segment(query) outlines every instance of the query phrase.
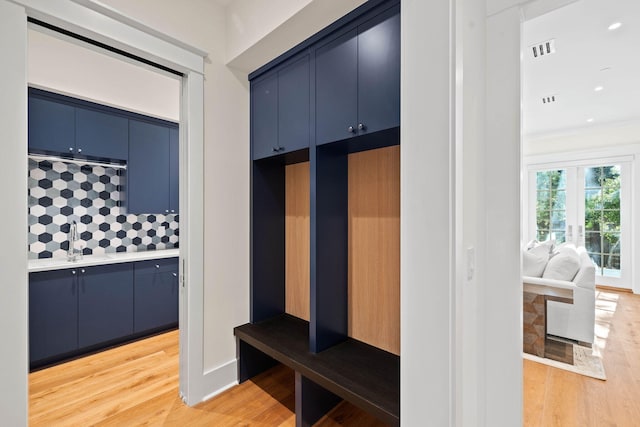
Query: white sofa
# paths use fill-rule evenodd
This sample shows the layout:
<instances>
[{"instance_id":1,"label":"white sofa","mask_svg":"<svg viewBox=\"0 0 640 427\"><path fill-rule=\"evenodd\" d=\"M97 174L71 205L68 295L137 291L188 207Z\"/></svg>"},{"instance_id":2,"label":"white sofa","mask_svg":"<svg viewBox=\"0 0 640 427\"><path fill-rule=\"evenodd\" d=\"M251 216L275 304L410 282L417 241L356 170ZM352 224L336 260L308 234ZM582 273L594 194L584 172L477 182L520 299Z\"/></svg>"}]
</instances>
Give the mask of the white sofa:
<instances>
[{"instance_id":1,"label":"white sofa","mask_svg":"<svg viewBox=\"0 0 640 427\"><path fill-rule=\"evenodd\" d=\"M556 247L550 241L525 249L523 256L523 283L526 283L573 290L574 304L569 304L552 301L547 302L547 333L553 335L585 343L593 344L594 338L595 314L595 267L585 248L566 243Z\"/></svg>"}]
</instances>

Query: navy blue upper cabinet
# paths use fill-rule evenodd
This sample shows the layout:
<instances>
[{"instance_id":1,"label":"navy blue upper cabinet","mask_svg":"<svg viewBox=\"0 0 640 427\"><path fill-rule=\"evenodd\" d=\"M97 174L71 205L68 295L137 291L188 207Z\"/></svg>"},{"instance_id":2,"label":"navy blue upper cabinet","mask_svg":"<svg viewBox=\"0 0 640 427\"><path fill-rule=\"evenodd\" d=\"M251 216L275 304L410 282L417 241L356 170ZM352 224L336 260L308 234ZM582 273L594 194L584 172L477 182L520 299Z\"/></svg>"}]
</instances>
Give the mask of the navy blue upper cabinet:
<instances>
[{"instance_id":1,"label":"navy blue upper cabinet","mask_svg":"<svg viewBox=\"0 0 640 427\"><path fill-rule=\"evenodd\" d=\"M358 46L357 41L357 33L355 29L330 42L316 50L315 64L316 68L316 145L347 138L355 134L357 125L357 72L358 68L357 59Z\"/></svg>"},{"instance_id":2,"label":"navy blue upper cabinet","mask_svg":"<svg viewBox=\"0 0 640 427\"><path fill-rule=\"evenodd\" d=\"M78 320L78 293L76 277L78 271L74 269L31 273L29 277L29 340L30 362L35 362L77 350L78 344L77 324Z\"/></svg>"},{"instance_id":3,"label":"navy blue upper cabinet","mask_svg":"<svg viewBox=\"0 0 640 427\"><path fill-rule=\"evenodd\" d=\"M29 133L29 152L59 154L84 157L126 161L128 152L128 120L122 111L116 109L61 95L36 89L29 88L29 109L28 125Z\"/></svg>"},{"instance_id":4,"label":"navy blue upper cabinet","mask_svg":"<svg viewBox=\"0 0 640 427\"><path fill-rule=\"evenodd\" d=\"M133 263L123 263L78 269L79 285L79 295L78 310L79 314L78 331L79 348L88 347L133 334Z\"/></svg>"},{"instance_id":5,"label":"navy blue upper cabinet","mask_svg":"<svg viewBox=\"0 0 640 427\"><path fill-rule=\"evenodd\" d=\"M29 150L33 152L43 152L66 153L75 149L75 107L64 104L45 98L41 98L30 95L28 101L28 142Z\"/></svg>"},{"instance_id":6,"label":"navy blue upper cabinet","mask_svg":"<svg viewBox=\"0 0 640 427\"><path fill-rule=\"evenodd\" d=\"M318 145L372 132L399 126L400 122L400 22L399 7L394 7L361 24L357 28L342 34L316 50L315 55L316 87L316 141Z\"/></svg>"},{"instance_id":7,"label":"navy blue upper cabinet","mask_svg":"<svg viewBox=\"0 0 640 427\"><path fill-rule=\"evenodd\" d=\"M400 15L392 10L376 17L359 27L358 46L358 119L364 126L363 132L373 132L399 126L400 122Z\"/></svg>"},{"instance_id":8,"label":"navy blue upper cabinet","mask_svg":"<svg viewBox=\"0 0 640 427\"><path fill-rule=\"evenodd\" d=\"M309 54L295 58L277 70L251 83L252 147L253 160L303 149L309 147L310 133L310 75Z\"/></svg>"},{"instance_id":9,"label":"navy blue upper cabinet","mask_svg":"<svg viewBox=\"0 0 640 427\"><path fill-rule=\"evenodd\" d=\"M179 213L179 133L178 128L170 128L170 157L169 174L170 178L169 197L169 207L170 213Z\"/></svg>"},{"instance_id":10,"label":"navy blue upper cabinet","mask_svg":"<svg viewBox=\"0 0 640 427\"><path fill-rule=\"evenodd\" d=\"M124 117L88 109L76 108L76 154L86 156L111 159L126 160L128 156L128 119Z\"/></svg>"},{"instance_id":11,"label":"navy blue upper cabinet","mask_svg":"<svg viewBox=\"0 0 640 427\"><path fill-rule=\"evenodd\" d=\"M310 133L310 73L309 56L306 55L278 71L278 150L282 153L290 152L309 147Z\"/></svg>"},{"instance_id":12,"label":"navy blue upper cabinet","mask_svg":"<svg viewBox=\"0 0 640 427\"><path fill-rule=\"evenodd\" d=\"M258 159L270 156L276 154L278 150L278 85L277 72L257 82L252 82L251 86L252 150L253 159Z\"/></svg>"},{"instance_id":13,"label":"navy blue upper cabinet","mask_svg":"<svg viewBox=\"0 0 640 427\"><path fill-rule=\"evenodd\" d=\"M155 213L169 213L170 199L169 195L170 181L170 128L164 125L131 119L129 123L129 159L127 171L127 211L134 214Z\"/></svg>"},{"instance_id":14,"label":"navy blue upper cabinet","mask_svg":"<svg viewBox=\"0 0 640 427\"><path fill-rule=\"evenodd\" d=\"M135 275L134 304L135 308L134 323L134 332L137 333L176 325L178 321L178 258L143 261L135 263Z\"/></svg>"}]
</instances>

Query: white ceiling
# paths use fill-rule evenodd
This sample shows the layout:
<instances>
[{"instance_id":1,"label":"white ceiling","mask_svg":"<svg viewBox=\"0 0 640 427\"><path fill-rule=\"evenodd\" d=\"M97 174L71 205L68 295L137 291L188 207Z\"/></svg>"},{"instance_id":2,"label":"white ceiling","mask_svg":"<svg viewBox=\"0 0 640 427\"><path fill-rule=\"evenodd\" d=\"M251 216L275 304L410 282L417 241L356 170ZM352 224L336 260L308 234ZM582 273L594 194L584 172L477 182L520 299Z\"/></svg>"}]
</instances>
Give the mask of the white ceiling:
<instances>
[{"instance_id":1,"label":"white ceiling","mask_svg":"<svg viewBox=\"0 0 640 427\"><path fill-rule=\"evenodd\" d=\"M536 137L570 132L590 126L602 127L616 123L640 121L640 0L580 0L569 5L526 22L523 29L523 92L523 132L526 137ZM554 38L556 53L534 59L529 46ZM557 101L543 105L542 97L555 95ZM614 22L623 23L619 29L611 31L607 28ZM603 86L601 92L593 90L598 86Z\"/></svg>"}]
</instances>

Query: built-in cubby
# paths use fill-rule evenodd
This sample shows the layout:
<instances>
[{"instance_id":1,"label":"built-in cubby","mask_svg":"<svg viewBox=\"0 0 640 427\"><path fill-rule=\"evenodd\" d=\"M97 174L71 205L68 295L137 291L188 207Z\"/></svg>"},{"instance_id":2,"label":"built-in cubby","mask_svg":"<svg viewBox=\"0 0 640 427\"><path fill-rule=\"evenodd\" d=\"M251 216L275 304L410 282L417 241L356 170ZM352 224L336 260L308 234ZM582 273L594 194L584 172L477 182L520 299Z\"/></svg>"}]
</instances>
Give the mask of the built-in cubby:
<instances>
[{"instance_id":1,"label":"built-in cubby","mask_svg":"<svg viewBox=\"0 0 640 427\"><path fill-rule=\"evenodd\" d=\"M399 0L371 0L320 33L251 75L252 90L251 235L251 286L250 323L236 327L234 332L238 340L239 380L244 381L278 363L285 363L296 372L296 425L311 425L343 398L391 425L399 425L400 377L400 214L399 45ZM370 66L373 56L378 62L383 96L357 96L357 120L371 123L351 123L353 117L346 117L342 126L338 108L331 110L326 92L331 91L334 98L340 95L339 75L323 74L333 68L327 63L340 56L344 46L361 45L356 61L360 68ZM265 149L256 155L257 145L279 147L281 123L286 122L288 99L279 84L291 64L302 64L296 74L302 83L294 100L298 105L308 98L310 107L296 110L309 126L309 143L307 148L305 132L298 150ZM357 90L371 94L364 82L373 71L359 70L351 81ZM364 115L368 111L376 111L376 115ZM381 49L370 43L374 38Z\"/></svg>"}]
</instances>

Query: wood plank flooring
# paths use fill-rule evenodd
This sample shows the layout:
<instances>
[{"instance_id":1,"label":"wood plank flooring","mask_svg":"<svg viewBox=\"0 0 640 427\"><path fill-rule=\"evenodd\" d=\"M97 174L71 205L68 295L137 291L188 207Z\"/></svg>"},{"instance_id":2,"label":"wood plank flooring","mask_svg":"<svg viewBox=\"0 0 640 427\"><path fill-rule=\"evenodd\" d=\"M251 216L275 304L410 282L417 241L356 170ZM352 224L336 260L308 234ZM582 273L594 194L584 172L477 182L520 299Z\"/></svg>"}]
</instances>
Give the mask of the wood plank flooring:
<instances>
[{"instance_id":1,"label":"wood plank flooring","mask_svg":"<svg viewBox=\"0 0 640 427\"><path fill-rule=\"evenodd\" d=\"M523 417L525 426L563 427L640 426L640 296L624 292L604 291L598 290L596 302L596 340L595 345L601 349L607 380L602 381L537 363L524 359L524 412Z\"/></svg>"},{"instance_id":2,"label":"wood plank flooring","mask_svg":"<svg viewBox=\"0 0 640 427\"><path fill-rule=\"evenodd\" d=\"M167 333L32 373L29 377L30 395L30 426L140 426L249 426L266 427L295 425L294 404L294 372L281 365L212 399L192 408L183 404L178 395L178 330ZM380 426L384 425L366 413L347 403L343 402L315 425L324 427L345 426Z\"/></svg>"},{"instance_id":3,"label":"wood plank flooring","mask_svg":"<svg viewBox=\"0 0 640 427\"><path fill-rule=\"evenodd\" d=\"M178 396L178 332L174 331L30 374L30 426L138 426L294 426L294 377L292 371L284 367L278 367L193 408L186 407ZM640 295L607 291L598 291L597 308L597 345L602 346L607 380L602 381L524 360L524 426L594 426L638 426L640 418ZM382 424L351 405L342 403L316 425L323 426L373 426Z\"/></svg>"}]
</instances>

